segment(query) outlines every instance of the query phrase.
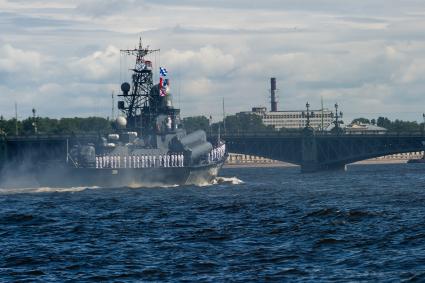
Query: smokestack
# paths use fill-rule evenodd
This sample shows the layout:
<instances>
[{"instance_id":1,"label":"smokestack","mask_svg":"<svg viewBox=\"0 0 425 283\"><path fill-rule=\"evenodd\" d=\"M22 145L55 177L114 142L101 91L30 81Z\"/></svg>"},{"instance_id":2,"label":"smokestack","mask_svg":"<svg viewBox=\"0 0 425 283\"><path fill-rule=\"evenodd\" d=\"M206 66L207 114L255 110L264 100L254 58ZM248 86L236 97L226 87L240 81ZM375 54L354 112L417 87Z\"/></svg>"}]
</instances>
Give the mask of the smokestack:
<instances>
[{"instance_id":1,"label":"smokestack","mask_svg":"<svg viewBox=\"0 0 425 283\"><path fill-rule=\"evenodd\" d=\"M276 90L276 78L272 78L270 79L271 87L271 112L277 112L277 107Z\"/></svg>"}]
</instances>

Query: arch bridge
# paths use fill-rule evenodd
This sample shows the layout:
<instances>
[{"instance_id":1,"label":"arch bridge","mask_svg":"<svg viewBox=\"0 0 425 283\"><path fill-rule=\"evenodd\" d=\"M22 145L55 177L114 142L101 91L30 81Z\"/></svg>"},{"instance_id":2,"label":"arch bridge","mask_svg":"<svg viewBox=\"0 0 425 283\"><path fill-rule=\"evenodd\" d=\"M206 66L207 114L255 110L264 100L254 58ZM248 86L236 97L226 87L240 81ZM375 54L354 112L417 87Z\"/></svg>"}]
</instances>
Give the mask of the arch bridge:
<instances>
[{"instance_id":1,"label":"arch bridge","mask_svg":"<svg viewBox=\"0 0 425 283\"><path fill-rule=\"evenodd\" d=\"M413 132L399 133L373 134L363 133L364 134L327 133L315 132L311 130L304 130L303 132L297 133L260 133L228 134L223 136L229 152L259 156L300 165L302 172L314 172L322 170L337 169L342 169L347 164L371 158L400 153L404 153L424 150L425 137L424 133Z\"/></svg>"}]
</instances>

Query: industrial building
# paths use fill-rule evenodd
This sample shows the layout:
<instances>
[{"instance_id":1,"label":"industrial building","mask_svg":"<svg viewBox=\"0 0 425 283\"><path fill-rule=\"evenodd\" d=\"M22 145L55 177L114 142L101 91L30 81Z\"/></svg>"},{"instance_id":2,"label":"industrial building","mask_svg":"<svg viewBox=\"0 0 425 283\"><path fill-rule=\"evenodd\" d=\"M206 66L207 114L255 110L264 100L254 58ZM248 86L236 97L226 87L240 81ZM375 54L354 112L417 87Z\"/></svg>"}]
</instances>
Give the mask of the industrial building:
<instances>
[{"instance_id":1,"label":"industrial building","mask_svg":"<svg viewBox=\"0 0 425 283\"><path fill-rule=\"evenodd\" d=\"M271 84L271 111L267 111L267 107L253 107L251 112L244 112L247 113L251 113L261 116L263 123L267 126L274 126L274 128L278 130L282 128L293 129L305 128L307 121L307 110L301 110L279 111L277 109L276 84L276 78L271 78L270 82ZM321 109L319 110L309 110L308 114L310 122L310 126L316 130L323 130L329 127L333 121L333 112L327 109Z\"/></svg>"},{"instance_id":2,"label":"industrial building","mask_svg":"<svg viewBox=\"0 0 425 283\"><path fill-rule=\"evenodd\" d=\"M290 129L297 129L306 127L307 118L305 112L301 110L268 112L266 107L254 107L250 112L261 116L263 122L266 126L270 125L277 129L285 128ZM327 109L321 110L310 110L309 113L310 126L316 130L327 129L333 120L333 115L331 111Z\"/></svg>"}]
</instances>

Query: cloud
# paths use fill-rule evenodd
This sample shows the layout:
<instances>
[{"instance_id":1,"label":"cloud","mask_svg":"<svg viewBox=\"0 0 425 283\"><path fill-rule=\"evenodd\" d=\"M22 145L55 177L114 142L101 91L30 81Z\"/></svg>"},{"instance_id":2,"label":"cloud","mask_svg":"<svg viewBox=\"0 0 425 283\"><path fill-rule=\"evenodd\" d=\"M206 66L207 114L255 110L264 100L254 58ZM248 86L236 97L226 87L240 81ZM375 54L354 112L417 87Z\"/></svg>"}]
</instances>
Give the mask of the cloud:
<instances>
[{"instance_id":1,"label":"cloud","mask_svg":"<svg viewBox=\"0 0 425 283\"><path fill-rule=\"evenodd\" d=\"M76 12L82 14L92 17L103 17L125 12L131 10L139 10L143 8L147 8L143 0L84 0L79 3L76 8Z\"/></svg>"},{"instance_id":2,"label":"cloud","mask_svg":"<svg viewBox=\"0 0 425 283\"><path fill-rule=\"evenodd\" d=\"M117 47L113 46L108 46L105 50L101 51L97 51L93 53L88 56L82 58L78 58L69 63L69 70L72 75L76 78L86 81L104 81L106 84L108 81L116 80L118 73L118 69L120 62L120 51Z\"/></svg>"},{"instance_id":3,"label":"cloud","mask_svg":"<svg viewBox=\"0 0 425 283\"><path fill-rule=\"evenodd\" d=\"M150 58L169 69L176 106L181 105L183 115L196 115L210 113L217 119L221 116L221 104L224 97L227 114L247 110L253 105L269 105L269 77L277 77L280 98L279 109L301 109L307 100L317 109L322 95L328 107L338 100L344 112L355 114L379 110L394 118L413 117L405 112L418 112L425 101L424 93L425 37L423 32L425 8L421 0L361 0L352 2L333 0L265 0L260 3L237 0L184 0L180 1L170 0L159 1L145 0L37 1L24 0L14 1L0 0L0 101L0 114L12 115L13 103L10 98L17 100L22 111L29 111L34 105L43 113L51 116L72 115L89 115L90 111L107 116L110 111L110 92L119 90L120 80L128 80L128 74L124 70L133 64L130 58L124 59L119 53L119 49L134 48L141 34L144 43L154 48L161 48L161 53Z\"/></svg>"},{"instance_id":4,"label":"cloud","mask_svg":"<svg viewBox=\"0 0 425 283\"><path fill-rule=\"evenodd\" d=\"M7 44L0 47L0 68L1 72L8 74L14 74L26 72L33 73L39 69L41 64L42 57L39 53L32 51L25 51L21 49L15 48L11 44Z\"/></svg>"},{"instance_id":5,"label":"cloud","mask_svg":"<svg viewBox=\"0 0 425 283\"><path fill-rule=\"evenodd\" d=\"M416 60L409 65L406 69L406 71L401 78L401 82L406 84L420 82L421 80L422 82L425 77L425 58L418 58L420 59Z\"/></svg>"},{"instance_id":6,"label":"cloud","mask_svg":"<svg viewBox=\"0 0 425 283\"><path fill-rule=\"evenodd\" d=\"M173 49L164 54L164 60L170 68L170 70L175 70L181 74L186 79L204 77L213 78L221 78L230 72L235 68L235 58L230 54L224 54L224 52L218 48L211 46L205 46L196 51L180 51Z\"/></svg>"}]
</instances>

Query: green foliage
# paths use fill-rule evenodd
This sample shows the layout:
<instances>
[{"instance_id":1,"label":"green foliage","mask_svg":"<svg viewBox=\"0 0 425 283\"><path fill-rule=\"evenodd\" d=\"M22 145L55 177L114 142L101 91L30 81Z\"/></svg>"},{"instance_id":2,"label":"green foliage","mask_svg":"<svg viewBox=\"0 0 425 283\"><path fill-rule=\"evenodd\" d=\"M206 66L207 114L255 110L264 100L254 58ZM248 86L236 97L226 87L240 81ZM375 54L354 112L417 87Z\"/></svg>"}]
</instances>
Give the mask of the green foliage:
<instances>
[{"instance_id":1,"label":"green foliage","mask_svg":"<svg viewBox=\"0 0 425 283\"><path fill-rule=\"evenodd\" d=\"M35 122L33 116L17 122L18 130L19 135L31 135L35 133L34 122L37 127L37 132L40 134L73 134L96 133L104 133L112 131L112 123L107 119L99 117L77 118L67 118L55 119L40 117L35 118ZM16 119L5 120L0 118L0 131L3 131L7 135L15 135L16 123Z\"/></svg>"},{"instance_id":2,"label":"green foliage","mask_svg":"<svg viewBox=\"0 0 425 283\"><path fill-rule=\"evenodd\" d=\"M395 119L397 120L392 121L386 117L378 117L378 119L371 119L369 122L369 119L363 118L357 118L352 121L352 123L358 122L370 124L385 128L386 129L390 132L409 132L422 131L423 129L423 123L420 124L415 121L406 121Z\"/></svg>"},{"instance_id":3,"label":"green foliage","mask_svg":"<svg viewBox=\"0 0 425 283\"><path fill-rule=\"evenodd\" d=\"M1 123L0 128L5 134L14 135L15 133L16 121L13 117L13 119L7 120L2 120ZM18 121L18 131L22 130L22 125L20 121Z\"/></svg>"},{"instance_id":4,"label":"green foliage","mask_svg":"<svg viewBox=\"0 0 425 283\"><path fill-rule=\"evenodd\" d=\"M371 123L369 119L365 118L358 118L354 119L351 123L354 124L356 123L369 124Z\"/></svg>"},{"instance_id":5,"label":"green foliage","mask_svg":"<svg viewBox=\"0 0 425 283\"><path fill-rule=\"evenodd\" d=\"M419 125L416 121L410 122L412 121L404 121L396 119L395 121L392 121L385 117L379 117L376 122L377 126L383 127L387 129L388 131L401 132L415 131L419 131L423 130L423 123Z\"/></svg>"},{"instance_id":6,"label":"green foliage","mask_svg":"<svg viewBox=\"0 0 425 283\"><path fill-rule=\"evenodd\" d=\"M40 117L35 120L39 134L65 134L106 133L112 131L112 122L107 119L99 117L77 118L79 117L55 119ZM268 132L275 131L274 127L264 125L260 116L249 113L238 113L238 114L227 116L225 122L226 133L249 133ZM352 122L371 123L395 132L419 131L423 130L424 124L419 124L416 122L397 120L392 121L385 117L378 117L380 118L371 120L364 118L357 118ZM182 119L184 129L189 133L201 129L209 133L217 134L220 127L222 135L224 130L223 122L219 122L209 125L209 119L204 116L195 116ZM16 122L14 118L7 120L0 116L0 134L4 133L10 136L15 134L15 128L17 123L19 135L30 135L34 134L34 119L30 117L21 121ZM280 132L299 132L301 129L289 129L281 128Z\"/></svg>"},{"instance_id":7,"label":"green foliage","mask_svg":"<svg viewBox=\"0 0 425 283\"><path fill-rule=\"evenodd\" d=\"M382 127L388 129L391 127L391 122L388 118L384 117L379 117L377 120L377 126Z\"/></svg>"},{"instance_id":8,"label":"green foliage","mask_svg":"<svg viewBox=\"0 0 425 283\"><path fill-rule=\"evenodd\" d=\"M389 129L391 131L419 131L421 130L421 126L415 121L413 122L407 121L395 120L395 121L391 123L391 125Z\"/></svg>"},{"instance_id":9,"label":"green foliage","mask_svg":"<svg viewBox=\"0 0 425 283\"><path fill-rule=\"evenodd\" d=\"M225 128L222 121L211 124L211 127L209 124L209 120L207 117L203 116L188 117L183 119L183 126L186 130L189 133L199 129L205 130L208 134L216 134L220 131L223 135L225 130L227 134L228 133L242 133L257 132L274 131L274 127L269 126L265 126L262 121L261 117L255 114L242 113L238 113L238 114L227 116L225 120Z\"/></svg>"},{"instance_id":10,"label":"green foliage","mask_svg":"<svg viewBox=\"0 0 425 283\"><path fill-rule=\"evenodd\" d=\"M238 114L227 116L225 119L225 129L226 133L254 133L263 132L274 131L274 127L270 126L265 126L262 121L261 117L255 114L247 113L236 113ZM222 122L213 124L213 131L215 134L218 130L219 125L222 132L224 127Z\"/></svg>"},{"instance_id":11,"label":"green foliage","mask_svg":"<svg viewBox=\"0 0 425 283\"><path fill-rule=\"evenodd\" d=\"M188 133L194 132L195 131L201 129L208 133L209 131L209 121L207 117L203 116L197 116L193 117L187 117L182 120L183 126L187 132Z\"/></svg>"}]
</instances>

